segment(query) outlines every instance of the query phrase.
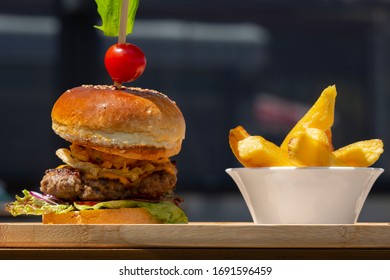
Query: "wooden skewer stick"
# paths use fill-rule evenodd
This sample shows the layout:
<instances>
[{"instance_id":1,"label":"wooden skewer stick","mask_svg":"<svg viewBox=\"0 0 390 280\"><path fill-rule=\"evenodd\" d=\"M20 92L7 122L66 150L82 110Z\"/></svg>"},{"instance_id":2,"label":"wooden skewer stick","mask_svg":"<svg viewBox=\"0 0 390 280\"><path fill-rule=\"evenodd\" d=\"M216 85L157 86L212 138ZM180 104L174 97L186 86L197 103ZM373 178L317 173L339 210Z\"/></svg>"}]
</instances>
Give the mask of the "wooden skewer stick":
<instances>
[{"instance_id":1,"label":"wooden skewer stick","mask_svg":"<svg viewBox=\"0 0 390 280\"><path fill-rule=\"evenodd\" d=\"M118 45L119 44L124 44L126 43L127 19L128 14L129 0L122 0L121 11L119 27ZM122 85L121 84L121 83L114 81L114 86L118 89L120 89Z\"/></svg>"},{"instance_id":2,"label":"wooden skewer stick","mask_svg":"<svg viewBox=\"0 0 390 280\"><path fill-rule=\"evenodd\" d=\"M119 33L118 40L118 44L122 44L126 43L126 37L127 25L127 21L129 5L129 0L122 0L121 13L120 18Z\"/></svg>"}]
</instances>

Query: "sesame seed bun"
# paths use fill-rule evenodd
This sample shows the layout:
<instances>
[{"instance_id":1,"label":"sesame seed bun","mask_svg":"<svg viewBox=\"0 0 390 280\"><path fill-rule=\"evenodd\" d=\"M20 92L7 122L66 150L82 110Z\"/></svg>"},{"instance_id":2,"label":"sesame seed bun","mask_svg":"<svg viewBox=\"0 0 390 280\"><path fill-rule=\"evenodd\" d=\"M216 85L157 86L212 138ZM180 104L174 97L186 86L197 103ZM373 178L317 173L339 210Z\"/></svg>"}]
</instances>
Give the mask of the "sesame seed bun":
<instances>
[{"instance_id":1,"label":"sesame seed bun","mask_svg":"<svg viewBox=\"0 0 390 280\"><path fill-rule=\"evenodd\" d=\"M185 122L181 112L174 102L165 95L153 90L128 87L117 89L112 86L100 86L84 85L66 91L56 102L52 110L52 128L61 137L70 142L89 147L105 152L135 159L150 160L158 160L170 157L179 153L185 134Z\"/></svg>"}]
</instances>

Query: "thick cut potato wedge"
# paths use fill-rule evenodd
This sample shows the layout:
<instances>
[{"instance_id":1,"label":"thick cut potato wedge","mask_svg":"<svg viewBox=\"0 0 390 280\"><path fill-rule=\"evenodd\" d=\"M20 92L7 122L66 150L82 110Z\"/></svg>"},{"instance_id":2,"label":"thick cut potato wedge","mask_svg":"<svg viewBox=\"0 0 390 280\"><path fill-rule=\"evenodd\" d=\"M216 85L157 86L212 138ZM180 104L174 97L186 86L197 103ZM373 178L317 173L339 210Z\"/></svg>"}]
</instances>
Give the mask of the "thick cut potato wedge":
<instances>
[{"instance_id":1,"label":"thick cut potato wedge","mask_svg":"<svg viewBox=\"0 0 390 280\"><path fill-rule=\"evenodd\" d=\"M229 135L229 144L237 160L245 167L259 167L282 166L295 166L300 164L291 161L288 157L288 153L276 145L260 136L251 136L242 126L238 126L235 128L230 130Z\"/></svg>"},{"instance_id":2,"label":"thick cut potato wedge","mask_svg":"<svg viewBox=\"0 0 390 280\"><path fill-rule=\"evenodd\" d=\"M242 126L238 126L235 128L230 130L230 135L235 137L238 140L242 140L250 136L251 136Z\"/></svg>"},{"instance_id":3,"label":"thick cut potato wedge","mask_svg":"<svg viewBox=\"0 0 390 280\"><path fill-rule=\"evenodd\" d=\"M230 130L229 135L229 144L232 151L238 161L245 167L256 167L256 166L252 164L252 163L241 158L239 154L238 147L238 142L245 139L251 135L241 126L237 126L236 128Z\"/></svg>"},{"instance_id":4,"label":"thick cut potato wedge","mask_svg":"<svg viewBox=\"0 0 390 280\"><path fill-rule=\"evenodd\" d=\"M313 128L308 128L303 131L299 131L292 135L292 137L288 145L288 155L292 160L301 162L304 166L348 166L343 161L335 157L330 150L331 143L326 132L319 129Z\"/></svg>"},{"instance_id":5,"label":"thick cut potato wedge","mask_svg":"<svg viewBox=\"0 0 390 280\"><path fill-rule=\"evenodd\" d=\"M328 149L333 152L334 150L334 148L332 140L332 129L330 128L326 130L325 133L328 139L329 145Z\"/></svg>"},{"instance_id":6,"label":"thick cut potato wedge","mask_svg":"<svg viewBox=\"0 0 390 280\"><path fill-rule=\"evenodd\" d=\"M238 142L237 150L240 158L251 166L263 167L282 166L300 166L300 164L290 159L287 152L276 145L260 136L250 136Z\"/></svg>"},{"instance_id":7,"label":"thick cut potato wedge","mask_svg":"<svg viewBox=\"0 0 390 280\"><path fill-rule=\"evenodd\" d=\"M300 131L303 131L307 128L316 128L321 130L327 133L328 137L331 137L331 132L330 130L333 124L334 120L334 112L336 97L337 95L336 88L334 85L328 87L322 92L320 96L315 103L309 110L298 122L288 134L282 143L281 148L287 151L288 149L288 145L293 135ZM332 144L328 147L332 150ZM329 143L332 143L331 139L329 139Z\"/></svg>"},{"instance_id":8,"label":"thick cut potato wedge","mask_svg":"<svg viewBox=\"0 0 390 280\"><path fill-rule=\"evenodd\" d=\"M345 162L350 166L357 167L366 167L370 166L375 163L383 152L383 144L382 140L378 139L370 139L372 140L359 141L343 147L333 152L333 154L336 158Z\"/></svg>"}]
</instances>

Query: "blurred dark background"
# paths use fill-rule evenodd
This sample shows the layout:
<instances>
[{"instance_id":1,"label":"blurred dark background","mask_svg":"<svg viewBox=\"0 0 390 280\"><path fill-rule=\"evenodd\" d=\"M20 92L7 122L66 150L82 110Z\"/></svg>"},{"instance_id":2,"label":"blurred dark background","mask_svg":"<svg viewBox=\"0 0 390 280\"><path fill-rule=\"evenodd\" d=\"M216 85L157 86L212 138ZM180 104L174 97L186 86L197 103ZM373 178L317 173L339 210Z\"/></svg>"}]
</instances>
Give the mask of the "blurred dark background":
<instances>
[{"instance_id":1,"label":"blurred dark background","mask_svg":"<svg viewBox=\"0 0 390 280\"><path fill-rule=\"evenodd\" d=\"M170 96L181 108L187 123L187 131L181 154L176 158L179 170L177 192L185 198L184 207L192 221L250 221L249 213L235 185L225 172L226 168L239 166L228 145L228 131L237 125L242 125L252 134L258 134L278 144L293 125L315 101L326 86L337 85L336 119L333 130L335 148L361 140L380 137L386 145L389 141L390 69L390 1L337 1L185 0L141 0L133 32L126 40L144 49L148 63L145 73L130 85L155 89ZM1 156L0 165L0 201L9 201L24 188L37 190L45 170L60 164L54 153L57 148L69 145L52 132L50 114L54 101L67 89L84 84L111 84L102 59L108 46L116 42L116 38L103 37L102 32L92 27L100 24L95 2L90 0L2 0L0 4L0 137ZM386 170L374 186L361 216L361 220L379 221L390 219L389 153L385 152L376 164Z\"/></svg>"}]
</instances>

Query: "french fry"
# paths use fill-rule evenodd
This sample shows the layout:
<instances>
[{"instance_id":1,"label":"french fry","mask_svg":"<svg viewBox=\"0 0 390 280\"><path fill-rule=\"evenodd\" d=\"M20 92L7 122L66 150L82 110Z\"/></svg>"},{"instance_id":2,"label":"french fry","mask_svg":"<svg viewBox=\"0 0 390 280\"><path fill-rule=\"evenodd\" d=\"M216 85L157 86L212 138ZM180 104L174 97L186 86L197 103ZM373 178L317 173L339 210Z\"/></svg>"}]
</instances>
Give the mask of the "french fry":
<instances>
[{"instance_id":1,"label":"french fry","mask_svg":"<svg viewBox=\"0 0 390 280\"><path fill-rule=\"evenodd\" d=\"M334 120L334 114L335 102L337 94L335 85L327 87L322 93L315 103L309 110L298 122L288 134L282 143L281 148L287 151L288 149L288 145L293 135L300 131L303 131L307 128L316 128L321 130L327 133L328 137L331 137L331 132L330 130L333 124ZM332 150L332 144L328 147ZM331 138L329 142L332 143Z\"/></svg>"},{"instance_id":2,"label":"french fry","mask_svg":"<svg viewBox=\"0 0 390 280\"><path fill-rule=\"evenodd\" d=\"M383 152L383 144L382 140L378 139L370 139L372 140L359 141L338 149L332 153L336 158L345 162L350 166L359 167L366 167L370 166L375 163Z\"/></svg>"},{"instance_id":3,"label":"french fry","mask_svg":"<svg viewBox=\"0 0 390 280\"><path fill-rule=\"evenodd\" d=\"M263 167L282 166L300 166L300 163L294 161L289 158L287 152L276 145L260 136L250 136L238 142L237 150L240 158L251 166Z\"/></svg>"},{"instance_id":4,"label":"french fry","mask_svg":"<svg viewBox=\"0 0 390 280\"><path fill-rule=\"evenodd\" d=\"M238 126L235 128L230 130L229 137L229 143L232 150L234 154L237 159L243 166L248 167L282 166L294 166L298 164L290 160L286 151L283 150L273 143L266 140L260 136L251 136L242 126Z\"/></svg>"},{"instance_id":5,"label":"french fry","mask_svg":"<svg viewBox=\"0 0 390 280\"><path fill-rule=\"evenodd\" d=\"M326 130L325 133L328 139L329 145L328 150L329 148L329 151L333 152L334 150L334 148L332 140L332 132L331 128L330 128Z\"/></svg>"},{"instance_id":6,"label":"french fry","mask_svg":"<svg viewBox=\"0 0 390 280\"><path fill-rule=\"evenodd\" d=\"M304 166L347 166L347 164L340 159L335 157L330 150L331 143L326 132L319 129L313 128L308 128L303 131L299 131L293 134L288 145L288 154L290 159L301 162Z\"/></svg>"},{"instance_id":7,"label":"french fry","mask_svg":"<svg viewBox=\"0 0 390 280\"><path fill-rule=\"evenodd\" d=\"M242 140L250 136L252 136L241 126L237 126L236 128L232 129L231 129L230 133L238 140Z\"/></svg>"},{"instance_id":8,"label":"french fry","mask_svg":"<svg viewBox=\"0 0 390 280\"><path fill-rule=\"evenodd\" d=\"M239 141L243 140L249 137L250 135L242 126L238 126L235 128L230 130L229 135L229 144L233 153L238 161L245 167L256 167L256 166L252 164L252 163L241 158L241 157L238 150L238 145Z\"/></svg>"}]
</instances>

